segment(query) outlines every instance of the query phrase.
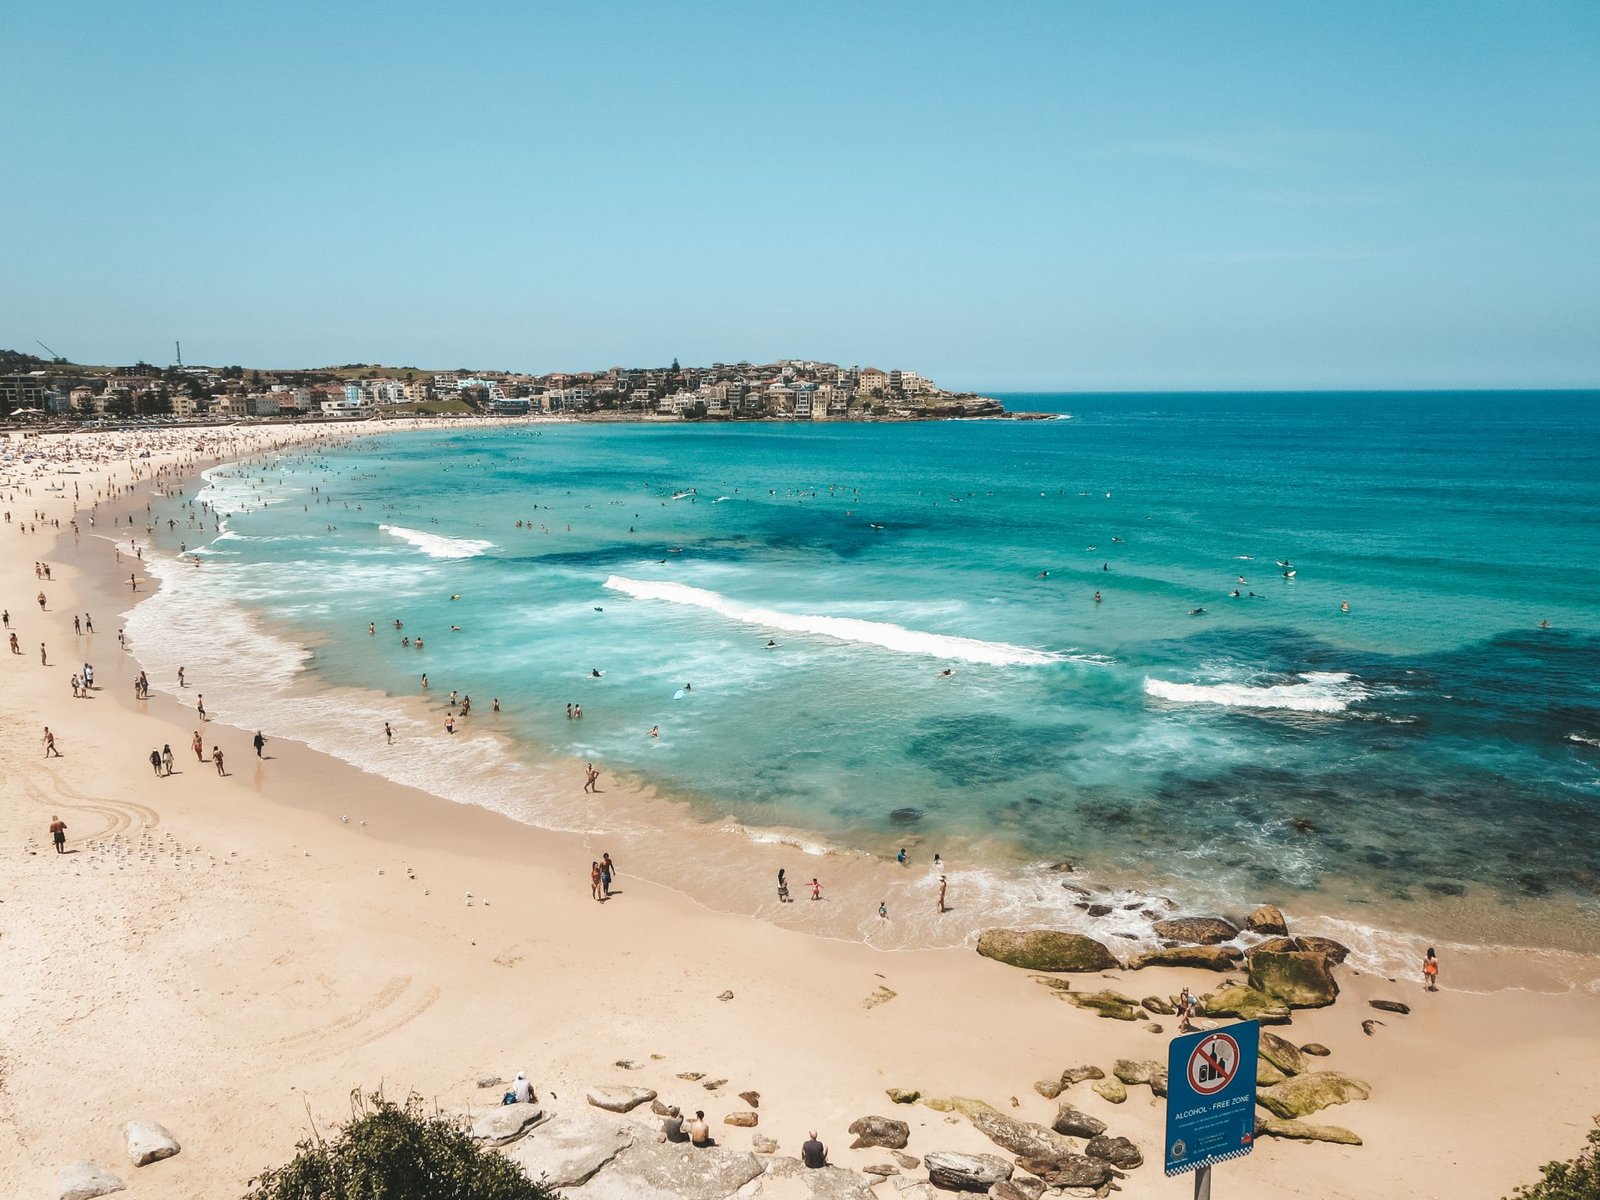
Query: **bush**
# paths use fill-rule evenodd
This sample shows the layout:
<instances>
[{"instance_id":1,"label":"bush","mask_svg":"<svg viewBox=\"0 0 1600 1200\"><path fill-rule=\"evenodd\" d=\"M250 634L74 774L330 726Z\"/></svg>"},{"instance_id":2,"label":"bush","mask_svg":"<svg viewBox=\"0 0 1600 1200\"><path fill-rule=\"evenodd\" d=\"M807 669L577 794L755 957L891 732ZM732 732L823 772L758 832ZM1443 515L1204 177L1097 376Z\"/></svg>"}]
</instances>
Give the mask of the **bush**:
<instances>
[{"instance_id":1,"label":"bush","mask_svg":"<svg viewBox=\"0 0 1600 1200\"><path fill-rule=\"evenodd\" d=\"M479 1145L447 1117L424 1113L421 1099L413 1094L402 1105L385 1100L379 1092L366 1097L352 1092L352 1119L327 1139L316 1133L299 1143L293 1160L250 1180L246 1200L559 1200L555 1193L529 1179L517 1164Z\"/></svg>"},{"instance_id":2,"label":"bush","mask_svg":"<svg viewBox=\"0 0 1600 1200\"><path fill-rule=\"evenodd\" d=\"M1542 1168L1543 1179L1538 1183L1517 1188L1514 1193L1514 1200L1593 1200L1600 1195L1600 1115L1595 1118L1597 1127L1587 1135L1587 1146L1572 1162L1550 1162Z\"/></svg>"}]
</instances>

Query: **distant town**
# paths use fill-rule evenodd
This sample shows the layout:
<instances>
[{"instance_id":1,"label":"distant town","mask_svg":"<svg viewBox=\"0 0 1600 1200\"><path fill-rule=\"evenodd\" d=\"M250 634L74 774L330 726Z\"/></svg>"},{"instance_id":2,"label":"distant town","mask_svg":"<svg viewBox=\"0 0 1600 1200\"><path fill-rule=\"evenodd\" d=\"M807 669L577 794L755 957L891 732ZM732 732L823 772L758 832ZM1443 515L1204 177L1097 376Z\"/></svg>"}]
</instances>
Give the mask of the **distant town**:
<instances>
[{"instance_id":1,"label":"distant town","mask_svg":"<svg viewBox=\"0 0 1600 1200\"><path fill-rule=\"evenodd\" d=\"M944 390L915 371L841 365L811 360L781 360L770 364L716 363L702 367L625 368L541 375L485 370L433 371L366 364L282 370L186 365L81 366L65 360L0 350L0 418L9 424L278 419L348 420L420 415L544 416L683 421L779 420L784 421L918 420L1009 415L997 399Z\"/></svg>"}]
</instances>

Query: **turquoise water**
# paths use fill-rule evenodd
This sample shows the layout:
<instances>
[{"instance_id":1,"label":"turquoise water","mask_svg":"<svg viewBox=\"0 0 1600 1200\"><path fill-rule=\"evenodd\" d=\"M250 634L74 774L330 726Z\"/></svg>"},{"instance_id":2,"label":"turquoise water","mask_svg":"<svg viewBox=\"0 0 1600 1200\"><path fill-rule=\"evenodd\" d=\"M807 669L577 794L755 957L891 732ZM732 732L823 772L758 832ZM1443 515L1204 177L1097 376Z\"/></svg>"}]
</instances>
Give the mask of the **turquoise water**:
<instances>
[{"instance_id":1,"label":"turquoise water","mask_svg":"<svg viewBox=\"0 0 1600 1200\"><path fill-rule=\"evenodd\" d=\"M713 818L805 830L852 845L976 846L999 861L1060 860L1240 901L1315 893L1400 906L1472 895L1510 904L1541 897L1592 909L1600 884L1600 393L1011 396L1009 407L1070 411L1071 419L894 425L549 425L397 434L211 475L206 494L225 531L205 530L206 585L316 649L307 668L322 682L414 696L423 671L440 714L450 688L471 695L475 722L500 698L499 726L522 740L639 773ZM193 508L158 502L158 548L196 547Z\"/></svg>"}]
</instances>

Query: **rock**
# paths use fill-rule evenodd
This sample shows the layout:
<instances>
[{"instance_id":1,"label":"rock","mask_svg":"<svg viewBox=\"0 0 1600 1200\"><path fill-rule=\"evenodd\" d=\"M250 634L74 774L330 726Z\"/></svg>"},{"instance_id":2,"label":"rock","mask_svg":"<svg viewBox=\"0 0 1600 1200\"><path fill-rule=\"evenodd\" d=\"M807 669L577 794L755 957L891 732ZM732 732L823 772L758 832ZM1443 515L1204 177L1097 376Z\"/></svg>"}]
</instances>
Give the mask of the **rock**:
<instances>
[{"instance_id":1,"label":"rock","mask_svg":"<svg viewBox=\"0 0 1600 1200\"><path fill-rule=\"evenodd\" d=\"M1249 985L1281 1001L1291 1008L1314 1008L1333 1004L1340 989L1332 974L1329 959L1323 955L1306 951L1274 953L1257 950L1249 956Z\"/></svg>"},{"instance_id":2,"label":"rock","mask_svg":"<svg viewBox=\"0 0 1600 1200\"><path fill-rule=\"evenodd\" d=\"M1060 1078L1061 1090L1064 1090L1080 1082L1088 1080L1100 1080L1105 1078L1105 1072L1097 1066L1091 1065L1084 1065L1064 1070Z\"/></svg>"},{"instance_id":3,"label":"rock","mask_svg":"<svg viewBox=\"0 0 1600 1200\"><path fill-rule=\"evenodd\" d=\"M759 1117L757 1113L750 1111L736 1111L726 1115L723 1122L730 1126L745 1128L752 1128L757 1126L759 1122Z\"/></svg>"},{"instance_id":4,"label":"rock","mask_svg":"<svg viewBox=\"0 0 1600 1200\"><path fill-rule=\"evenodd\" d=\"M902 1104L915 1104L921 1097L921 1092L913 1089L891 1088L886 1089L886 1094L893 1103Z\"/></svg>"},{"instance_id":5,"label":"rock","mask_svg":"<svg viewBox=\"0 0 1600 1200\"><path fill-rule=\"evenodd\" d=\"M653 1115L664 1117L670 1114L670 1106L664 1103L659 1098L650 1102L650 1107Z\"/></svg>"},{"instance_id":6,"label":"rock","mask_svg":"<svg viewBox=\"0 0 1600 1200\"><path fill-rule=\"evenodd\" d=\"M1153 950L1137 956L1129 964L1129 969L1141 969L1154 966L1165 966L1224 971L1235 969L1244 961L1244 952L1232 946L1210 945L1181 945Z\"/></svg>"},{"instance_id":7,"label":"rock","mask_svg":"<svg viewBox=\"0 0 1600 1200\"><path fill-rule=\"evenodd\" d=\"M494 1145L503 1145L516 1140L543 1117L543 1110L535 1103L522 1103L496 1106L481 1115L473 1122L470 1133L473 1138Z\"/></svg>"},{"instance_id":8,"label":"rock","mask_svg":"<svg viewBox=\"0 0 1600 1200\"><path fill-rule=\"evenodd\" d=\"M1164 1025L1157 1023L1150 1023L1146 1028L1146 1032L1155 1035L1159 1035L1164 1033Z\"/></svg>"},{"instance_id":9,"label":"rock","mask_svg":"<svg viewBox=\"0 0 1600 1200\"><path fill-rule=\"evenodd\" d=\"M1113 1078L1098 1080L1091 1085L1094 1092L1110 1103L1121 1104L1127 1100L1128 1095L1126 1087L1121 1081Z\"/></svg>"},{"instance_id":10,"label":"rock","mask_svg":"<svg viewBox=\"0 0 1600 1200\"><path fill-rule=\"evenodd\" d=\"M991 1186L987 1194L990 1200L1038 1200L1044 1189L1043 1181L1015 1178L1000 1181Z\"/></svg>"},{"instance_id":11,"label":"rock","mask_svg":"<svg viewBox=\"0 0 1600 1200\"><path fill-rule=\"evenodd\" d=\"M884 1163L885 1164L870 1164L861 1168L864 1174L876 1176L880 1178L887 1178L900 1175L900 1170L897 1165Z\"/></svg>"},{"instance_id":12,"label":"rock","mask_svg":"<svg viewBox=\"0 0 1600 1200\"><path fill-rule=\"evenodd\" d=\"M1303 936L1294 938L1295 949L1305 952L1321 954L1333 964L1343 963L1350 953L1349 948L1334 939L1314 936Z\"/></svg>"},{"instance_id":13,"label":"rock","mask_svg":"<svg viewBox=\"0 0 1600 1200\"><path fill-rule=\"evenodd\" d=\"M746 1091L739 1094L740 1099L744 1101L751 1109L756 1109L760 1107L760 1093L753 1091Z\"/></svg>"},{"instance_id":14,"label":"rock","mask_svg":"<svg viewBox=\"0 0 1600 1200\"><path fill-rule=\"evenodd\" d=\"M1284 936L1270 937L1265 939L1252 948L1252 950L1264 950L1270 952L1287 952L1297 950L1301 948L1297 943L1295 939Z\"/></svg>"},{"instance_id":15,"label":"rock","mask_svg":"<svg viewBox=\"0 0 1600 1200\"><path fill-rule=\"evenodd\" d=\"M1063 1089L1060 1079L1037 1080L1033 1086L1035 1091L1046 1099L1054 1099L1058 1097Z\"/></svg>"},{"instance_id":16,"label":"rock","mask_svg":"<svg viewBox=\"0 0 1600 1200\"><path fill-rule=\"evenodd\" d=\"M1368 1019L1361 1022L1361 1027L1365 1035L1369 1036L1373 1036L1375 1027L1382 1026L1384 1023L1375 1019Z\"/></svg>"},{"instance_id":17,"label":"rock","mask_svg":"<svg viewBox=\"0 0 1600 1200\"><path fill-rule=\"evenodd\" d=\"M1269 1087L1282 1082L1290 1077L1265 1058L1259 1056L1257 1060L1256 1081L1258 1087Z\"/></svg>"},{"instance_id":18,"label":"rock","mask_svg":"<svg viewBox=\"0 0 1600 1200\"><path fill-rule=\"evenodd\" d=\"M724 1079L710 1080L702 1082L701 1086L706 1090L711 1091L715 1090L728 1082L725 1078Z\"/></svg>"},{"instance_id":19,"label":"rock","mask_svg":"<svg viewBox=\"0 0 1600 1200\"><path fill-rule=\"evenodd\" d=\"M1090 918L1100 918L1111 914L1113 910L1110 905L1102 903L1087 903L1080 906Z\"/></svg>"},{"instance_id":20,"label":"rock","mask_svg":"<svg viewBox=\"0 0 1600 1200\"><path fill-rule=\"evenodd\" d=\"M697 1148L685 1143L664 1143L638 1138L616 1156L604 1170L595 1174L582 1189L583 1200L726 1200L763 1173L764 1163L753 1154L720 1147Z\"/></svg>"},{"instance_id":21,"label":"rock","mask_svg":"<svg viewBox=\"0 0 1600 1200\"><path fill-rule=\"evenodd\" d=\"M1287 934L1287 926L1283 913L1275 905L1263 904L1246 918L1245 929L1259 934L1283 936Z\"/></svg>"},{"instance_id":22,"label":"rock","mask_svg":"<svg viewBox=\"0 0 1600 1200\"><path fill-rule=\"evenodd\" d=\"M1140 1006L1132 998L1108 989L1092 993L1073 993L1068 998L1074 1006L1095 1012L1102 1017L1126 1021L1146 1019Z\"/></svg>"},{"instance_id":23,"label":"rock","mask_svg":"<svg viewBox=\"0 0 1600 1200\"><path fill-rule=\"evenodd\" d=\"M1076 1147L1055 1130L1006 1115L981 1102L965 1101L957 1105L976 1128L997 1145L1020 1158L1052 1160L1075 1153Z\"/></svg>"},{"instance_id":24,"label":"rock","mask_svg":"<svg viewBox=\"0 0 1600 1200\"><path fill-rule=\"evenodd\" d=\"M1368 1001L1370 1007L1377 1010L1404 1015L1408 1015L1410 1011L1409 1006L1402 1002L1383 999L1373 999Z\"/></svg>"},{"instance_id":25,"label":"rock","mask_svg":"<svg viewBox=\"0 0 1600 1200\"><path fill-rule=\"evenodd\" d=\"M505 1082L501 1076L493 1074L480 1074L475 1081L476 1087L480 1089L485 1089L503 1086Z\"/></svg>"},{"instance_id":26,"label":"rock","mask_svg":"<svg viewBox=\"0 0 1600 1200\"><path fill-rule=\"evenodd\" d=\"M894 1150L904 1149L909 1139L909 1126L906 1122L879 1116L864 1116L851 1123L847 1131L856 1137L849 1148L856 1149L881 1146Z\"/></svg>"},{"instance_id":27,"label":"rock","mask_svg":"<svg viewBox=\"0 0 1600 1200\"><path fill-rule=\"evenodd\" d=\"M978 954L1024 969L1049 972L1096 972L1119 967L1118 961L1102 943L1083 935L1059 931L990 929L981 932L977 946Z\"/></svg>"},{"instance_id":28,"label":"rock","mask_svg":"<svg viewBox=\"0 0 1600 1200\"><path fill-rule=\"evenodd\" d=\"M614 1065L620 1069L629 1070L639 1070L645 1065L635 1060L617 1060Z\"/></svg>"},{"instance_id":29,"label":"rock","mask_svg":"<svg viewBox=\"0 0 1600 1200\"><path fill-rule=\"evenodd\" d=\"M1318 1043L1308 1043L1299 1047L1303 1054L1319 1057L1328 1057L1332 1052L1325 1045Z\"/></svg>"},{"instance_id":30,"label":"rock","mask_svg":"<svg viewBox=\"0 0 1600 1200\"><path fill-rule=\"evenodd\" d=\"M1202 997L1204 1012L1211 1016L1231 1016L1244 1020L1257 1020L1264 1024L1288 1024L1291 1020L1290 1008L1283 1002L1256 989L1247 987L1228 987Z\"/></svg>"},{"instance_id":31,"label":"rock","mask_svg":"<svg viewBox=\"0 0 1600 1200\"><path fill-rule=\"evenodd\" d=\"M877 1200L877 1195L872 1189L872 1185L881 1181L881 1177L859 1173L839 1166L829 1166L818 1169L806 1169L796 1160L786 1160L795 1163L799 1171L798 1176L809 1191L811 1200Z\"/></svg>"},{"instance_id":32,"label":"rock","mask_svg":"<svg viewBox=\"0 0 1600 1200\"><path fill-rule=\"evenodd\" d=\"M1256 1135L1289 1139L1326 1142L1359 1146L1363 1144L1362 1139L1351 1131L1340 1127L1311 1124L1300 1121L1257 1116Z\"/></svg>"},{"instance_id":33,"label":"rock","mask_svg":"<svg viewBox=\"0 0 1600 1200\"><path fill-rule=\"evenodd\" d=\"M1287 1040L1263 1029L1259 1036L1259 1056L1270 1063L1285 1075L1296 1075L1305 1071L1306 1065L1301 1050Z\"/></svg>"},{"instance_id":34,"label":"rock","mask_svg":"<svg viewBox=\"0 0 1600 1200\"><path fill-rule=\"evenodd\" d=\"M698 1081L705 1078L705 1073L701 1072L681 1072L676 1075L678 1079L691 1082Z\"/></svg>"},{"instance_id":35,"label":"rock","mask_svg":"<svg viewBox=\"0 0 1600 1200\"><path fill-rule=\"evenodd\" d=\"M176 1155L181 1149L180 1145L171 1133L160 1124L144 1121L128 1121L123 1127L127 1152L134 1165L141 1167Z\"/></svg>"},{"instance_id":36,"label":"rock","mask_svg":"<svg viewBox=\"0 0 1600 1200\"><path fill-rule=\"evenodd\" d=\"M1084 1149L1084 1153L1089 1157L1109 1163L1113 1166L1126 1170L1138 1168L1143 1162L1142 1155L1135 1144L1125 1137L1110 1137L1102 1134L1089 1140Z\"/></svg>"},{"instance_id":37,"label":"rock","mask_svg":"<svg viewBox=\"0 0 1600 1200\"><path fill-rule=\"evenodd\" d=\"M933 1152L924 1156L924 1164L929 1172L929 1181L937 1187L952 1191L987 1192L994 1183L1010 1179L1014 1172L1012 1163L995 1155L945 1152Z\"/></svg>"},{"instance_id":38,"label":"rock","mask_svg":"<svg viewBox=\"0 0 1600 1200\"><path fill-rule=\"evenodd\" d=\"M1157 996L1147 996L1140 1001L1141 1006L1150 1012L1160 1015L1174 1015L1176 1010L1174 1005L1168 1001Z\"/></svg>"},{"instance_id":39,"label":"rock","mask_svg":"<svg viewBox=\"0 0 1600 1200\"><path fill-rule=\"evenodd\" d=\"M1370 1085L1334 1071L1318 1071L1297 1076L1271 1088L1258 1090L1258 1103L1280 1118L1302 1117L1326 1107L1358 1099L1367 1099L1371 1093Z\"/></svg>"},{"instance_id":40,"label":"rock","mask_svg":"<svg viewBox=\"0 0 1600 1200\"><path fill-rule=\"evenodd\" d=\"M896 1200L940 1200L945 1195L929 1182L896 1181L897 1190Z\"/></svg>"},{"instance_id":41,"label":"rock","mask_svg":"<svg viewBox=\"0 0 1600 1200\"><path fill-rule=\"evenodd\" d=\"M901 1152L893 1149L892 1154L896 1161L903 1169L910 1170L916 1169L921 1165L921 1161L918 1157Z\"/></svg>"},{"instance_id":42,"label":"rock","mask_svg":"<svg viewBox=\"0 0 1600 1200\"><path fill-rule=\"evenodd\" d=\"M1105 1132L1106 1123L1091 1115L1081 1112L1069 1104L1062 1104L1052 1124L1054 1131L1063 1135L1087 1139L1095 1137Z\"/></svg>"},{"instance_id":43,"label":"rock","mask_svg":"<svg viewBox=\"0 0 1600 1200\"><path fill-rule=\"evenodd\" d=\"M126 1185L123 1180L93 1162L81 1160L61 1168L57 1175L57 1189L60 1200L92 1200L96 1197L124 1190Z\"/></svg>"},{"instance_id":44,"label":"rock","mask_svg":"<svg viewBox=\"0 0 1600 1200\"><path fill-rule=\"evenodd\" d=\"M1163 919L1154 923L1153 928L1158 937L1175 942L1206 945L1212 945L1231 940L1239 935L1239 928L1230 921L1219 917L1183 917Z\"/></svg>"},{"instance_id":45,"label":"rock","mask_svg":"<svg viewBox=\"0 0 1600 1200\"><path fill-rule=\"evenodd\" d=\"M587 1102L594 1107L617 1113L626 1113L642 1104L655 1100L658 1096L655 1091L647 1088L612 1085L591 1087L586 1091Z\"/></svg>"},{"instance_id":46,"label":"rock","mask_svg":"<svg viewBox=\"0 0 1600 1200\"><path fill-rule=\"evenodd\" d=\"M531 1179L537 1180L544 1175L546 1184L553 1189L582 1186L633 1142L640 1127L623 1118L582 1109L554 1116L506 1152L506 1157L519 1164Z\"/></svg>"},{"instance_id":47,"label":"rock","mask_svg":"<svg viewBox=\"0 0 1600 1200\"><path fill-rule=\"evenodd\" d=\"M730 990L726 990L717 997L721 1001L731 1001L734 997L734 993Z\"/></svg>"},{"instance_id":48,"label":"rock","mask_svg":"<svg viewBox=\"0 0 1600 1200\"><path fill-rule=\"evenodd\" d=\"M1111 1167L1105 1162L1075 1153L1056 1160L1044 1160L1022 1159L1018 1164L1024 1171L1037 1176L1052 1187L1079 1188L1099 1188L1109 1182L1112 1176Z\"/></svg>"},{"instance_id":49,"label":"rock","mask_svg":"<svg viewBox=\"0 0 1600 1200\"><path fill-rule=\"evenodd\" d=\"M776 1153L780 1144L774 1139L757 1133L752 1139L752 1148L755 1153L767 1155Z\"/></svg>"},{"instance_id":50,"label":"rock","mask_svg":"<svg viewBox=\"0 0 1600 1200\"><path fill-rule=\"evenodd\" d=\"M1138 1061L1119 1058L1114 1064L1113 1073L1118 1080L1127 1085L1148 1084L1156 1097L1163 1097L1167 1095L1167 1069L1165 1065L1153 1060Z\"/></svg>"}]
</instances>

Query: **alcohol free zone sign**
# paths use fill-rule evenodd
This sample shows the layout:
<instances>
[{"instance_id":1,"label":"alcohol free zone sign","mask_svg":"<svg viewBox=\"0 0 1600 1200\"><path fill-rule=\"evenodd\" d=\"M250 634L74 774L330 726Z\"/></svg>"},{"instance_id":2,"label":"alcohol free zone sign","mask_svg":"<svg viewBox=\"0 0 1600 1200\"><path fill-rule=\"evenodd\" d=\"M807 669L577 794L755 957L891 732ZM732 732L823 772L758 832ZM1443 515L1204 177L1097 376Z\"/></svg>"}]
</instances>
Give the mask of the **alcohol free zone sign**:
<instances>
[{"instance_id":1,"label":"alcohol free zone sign","mask_svg":"<svg viewBox=\"0 0 1600 1200\"><path fill-rule=\"evenodd\" d=\"M1185 1035L1169 1043L1167 1116L1164 1161L1165 1174L1174 1175L1247 1154L1253 1147L1255 1122L1256 1066L1259 1043L1259 1023L1243 1022L1215 1030Z\"/></svg>"}]
</instances>

